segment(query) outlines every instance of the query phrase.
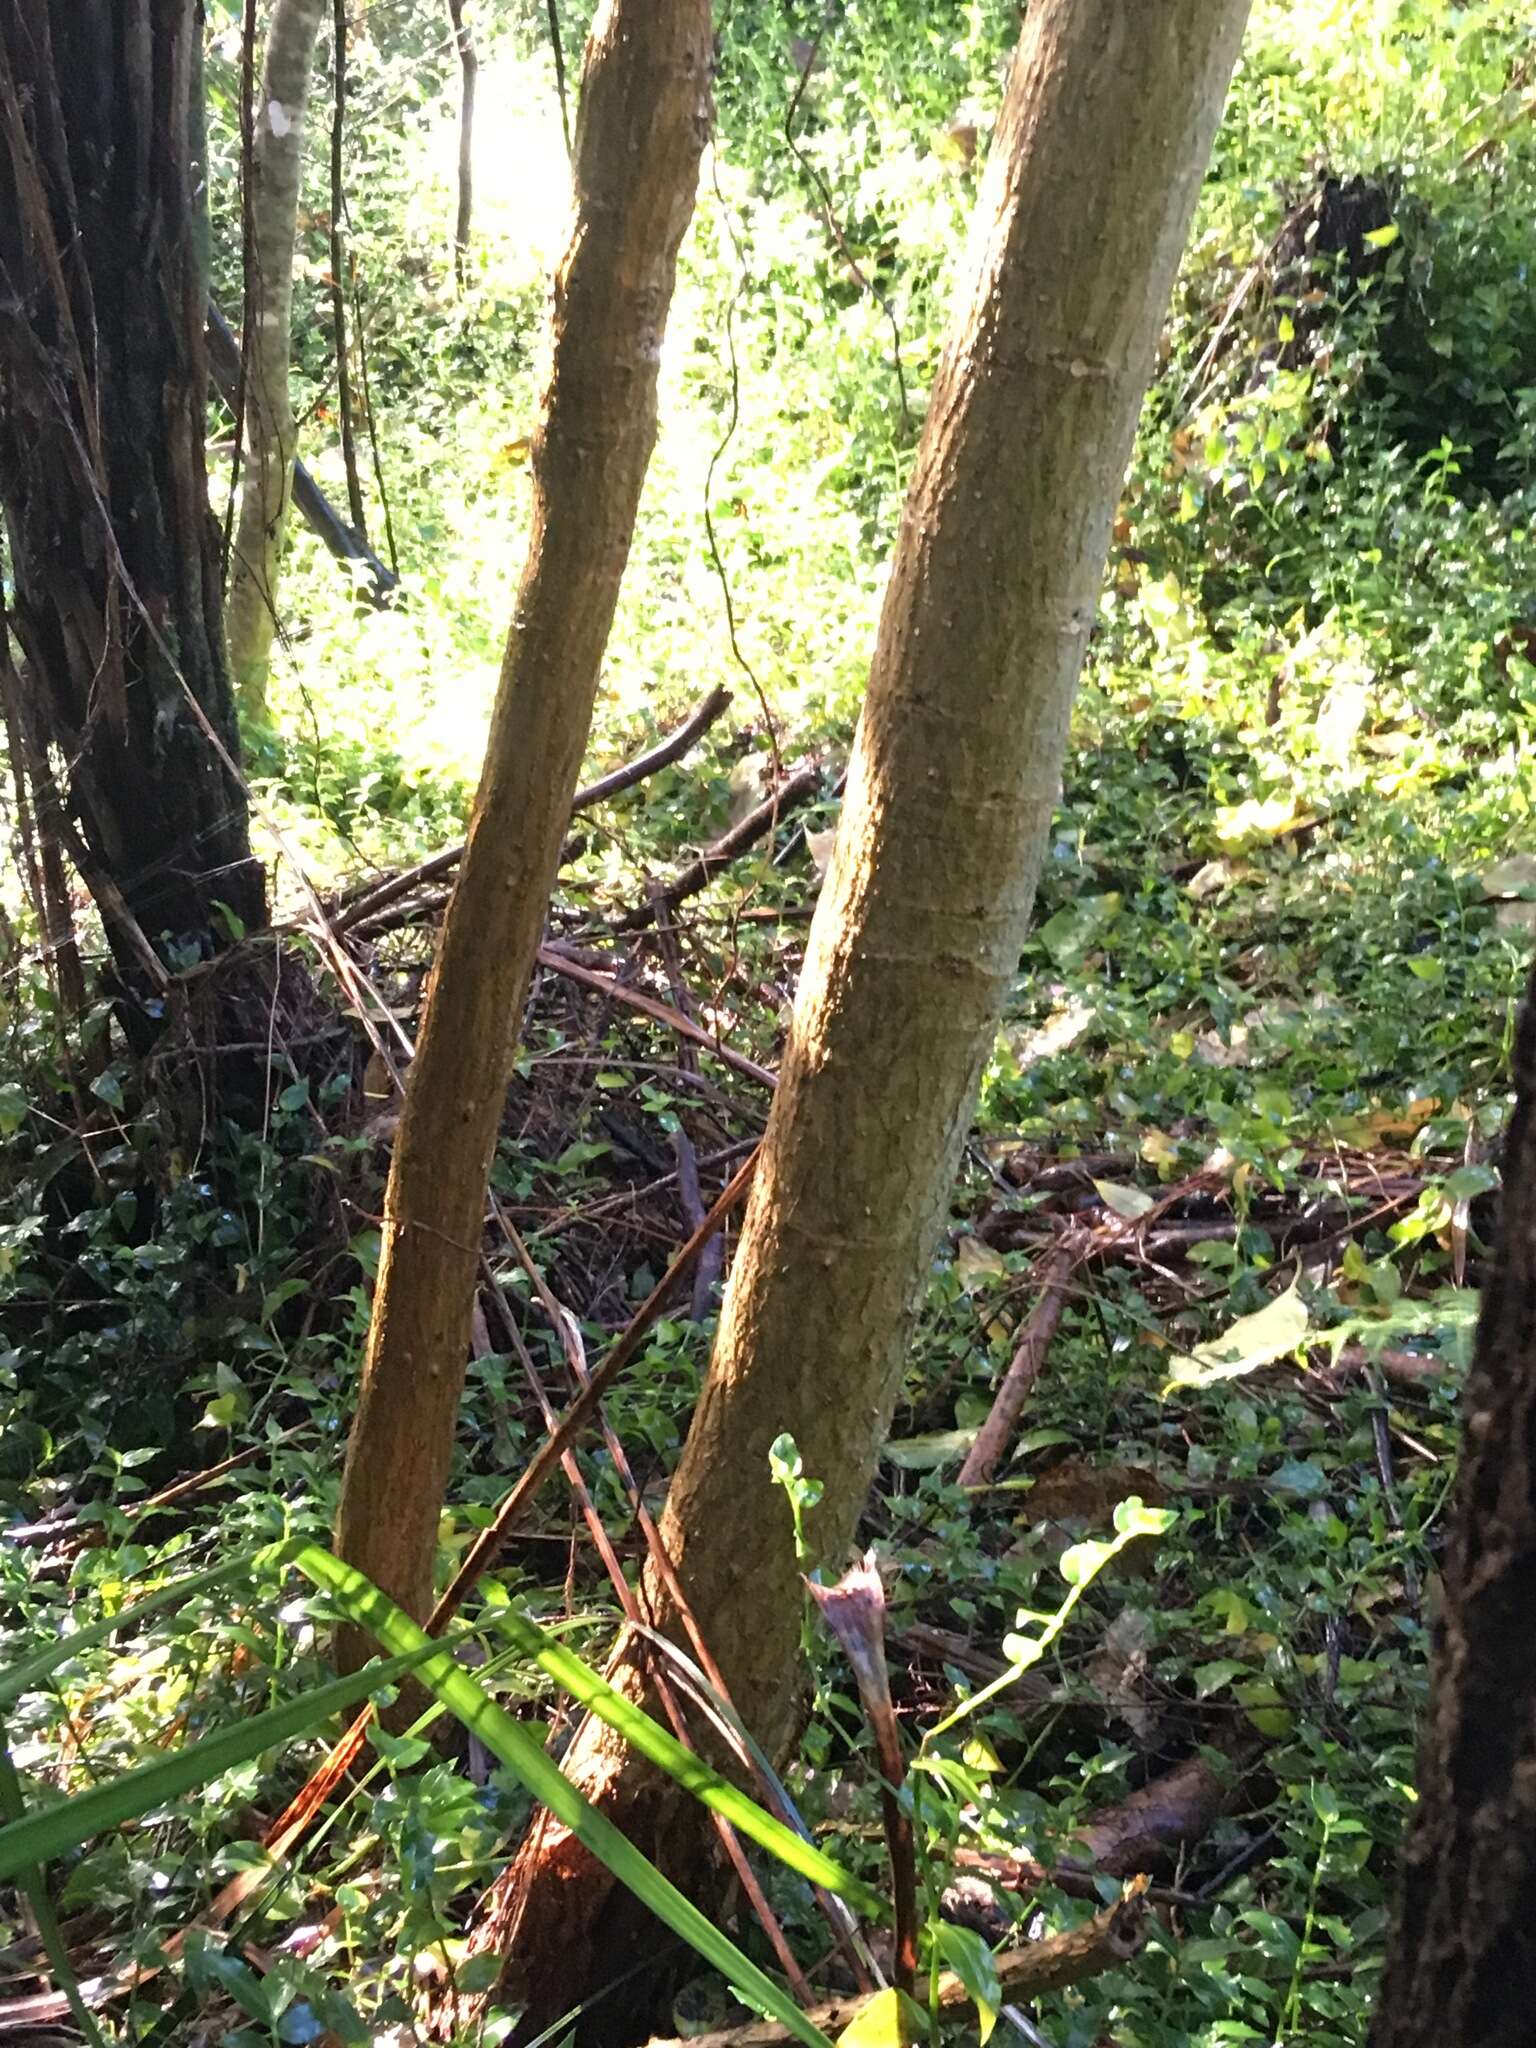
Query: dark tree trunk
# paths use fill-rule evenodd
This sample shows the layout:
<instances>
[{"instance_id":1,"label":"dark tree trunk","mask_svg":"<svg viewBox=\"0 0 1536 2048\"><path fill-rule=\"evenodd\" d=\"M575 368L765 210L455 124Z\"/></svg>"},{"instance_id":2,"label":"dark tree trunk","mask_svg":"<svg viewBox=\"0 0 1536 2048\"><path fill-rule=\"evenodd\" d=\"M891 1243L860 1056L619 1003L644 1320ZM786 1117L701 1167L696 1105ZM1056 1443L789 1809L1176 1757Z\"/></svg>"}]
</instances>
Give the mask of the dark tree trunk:
<instances>
[{"instance_id":1,"label":"dark tree trunk","mask_svg":"<svg viewBox=\"0 0 1536 2048\"><path fill-rule=\"evenodd\" d=\"M10 617L43 726L59 761L61 789L119 966L137 973L147 938L216 948L230 931L221 903L246 927L265 920L264 878L250 851L246 800L235 772L239 738L221 638L218 539L208 505L204 459L206 232L199 5L189 0L0 0L0 489L15 587Z\"/></svg>"},{"instance_id":2,"label":"dark tree trunk","mask_svg":"<svg viewBox=\"0 0 1536 2048\"><path fill-rule=\"evenodd\" d=\"M1534 975L1520 1024L1515 1057L1517 1104L1506 1147L1499 1247L1494 1277L1484 1298L1474 1364L1463 1394L1464 1438L1455 1527L1443 1572L1443 1613L1418 1771L1419 1813L1406 1851L1402 1900L1370 2044L1377 2048L1527 2048L1536 2040L1536 1603L1536 980Z\"/></svg>"}]
</instances>

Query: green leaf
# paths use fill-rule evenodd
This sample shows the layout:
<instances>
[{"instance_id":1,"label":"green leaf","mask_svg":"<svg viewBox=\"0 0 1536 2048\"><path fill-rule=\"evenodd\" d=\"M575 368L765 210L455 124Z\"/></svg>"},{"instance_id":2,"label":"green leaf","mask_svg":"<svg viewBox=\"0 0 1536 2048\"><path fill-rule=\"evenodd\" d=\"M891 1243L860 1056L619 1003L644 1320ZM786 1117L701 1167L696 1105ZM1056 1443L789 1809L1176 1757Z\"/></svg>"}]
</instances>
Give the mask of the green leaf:
<instances>
[{"instance_id":1,"label":"green leaf","mask_svg":"<svg viewBox=\"0 0 1536 2048\"><path fill-rule=\"evenodd\" d=\"M0 1674L0 1709L39 1686L55 1669L153 1614L211 1588L241 1576L258 1577L282 1567L300 1546L295 1540L251 1552L244 1551L217 1566L166 1583L101 1620L63 1634Z\"/></svg>"},{"instance_id":2,"label":"green leaf","mask_svg":"<svg viewBox=\"0 0 1536 2048\"><path fill-rule=\"evenodd\" d=\"M1322 1467L1310 1460L1291 1459L1284 1462L1269 1476L1268 1485L1307 1500L1319 1498L1328 1489L1328 1477Z\"/></svg>"},{"instance_id":3,"label":"green leaf","mask_svg":"<svg viewBox=\"0 0 1536 2048\"><path fill-rule=\"evenodd\" d=\"M983 2047L994 2030L1002 1998L1002 1992L992 1951L983 1938L972 1929L942 1922L935 1930L935 1944L945 1963L962 1982L976 2004L979 2017L979 2039Z\"/></svg>"},{"instance_id":4,"label":"green leaf","mask_svg":"<svg viewBox=\"0 0 1536 2048\"><path fill-rule=\"evenodd\" d=\"M281 1308L290 1300L304 1293L307 1283L302 1279L291 1277L280 1282L267 1292L263 1298L260 1320L263 1325L268 1324Z\"/></svg>"},{"instance_id":5,"label":"green leaf","mask_svg":"<svg viewBox=\"0 0 1536 2048\"><path fill-rule=\"evenodd\" d=\"M1113 1545L1097 1540L1087 1540L1070 1547L1061 1556L1058 1567L1063 1578L1069 1586L1084 1585L1092 1579L1113 1554Z\"/></svg>"},{"instance_id":6,"label":"green leaf","mask_svg":"<svg viewBox=\"0 0 1536 2048\"><path fill-rule=\"evenodd\" d=\"M1444 1193L1451 1202L1460 1202L1469 1200L1480 1194L1495 1189L1499 1183L1499 1174L1489 1165L1469 1164L1456 1169L1444 1182Z\"/></svg>"},{"instance_id":7,"label":"green leaf","mask_svg":"<svg viewBox=\"0 0 1536 2048\"><path fill-rule=\"evenodd\" d=\"M887 1442L883 1454L888 1461L905 1470L921 1471L935 1469L963 1458L980 1432L977 1428L954 1428Z\"/></svg>"},{"instance_id":8,"label":"green leaf","mask_svg":"<svg viewBox=\"0 0 1536 2048\"><path fill-rule=\"evenodd\" d=\"M0 1829L0 1880L11 1878L28 1865L43 1863L100 1833L169 1804L216 1777L319 1726L425 1660L426 1650L415 1644L409 1650L211 1734L188 1741L177 1750Z\"/></svg>"},{"instance_id":9,"label":"green leaf","mask_svg":"<svg viewBox=\"0 0 1536 2048\"><path fill-rule=\"evenodd\" d=\"M1387 248L1397 241L1401 233L1400 224L1393 222L1373 230L1366 231L1361 238L1374 248Z\"/></svg>"},{"instance_id":10,"label":"green leaf","mask_svg":"<svg viewBox=\"0 0 1536 2048\"><path fill-rule=\"evenodd\" d=\"M28 1114L29 1104L26 1092L16 1083L8 1082L0 1086L0 1137L9 1136L17 1130Z\"/></svg>"},{"instance_id":11,"label":"green leaf","mask_svg":"<svg viewBox=\"0 0 1536 2048\"><path fill-rule=\"evenodd\" d=\"M333 1598L348 1619L370 1631L386 1648L424 1653L417 1671L421 1682L658 1918L728 1979L747 2005L777 2020L810 2048L829 2048L827 2037L809 2021L794 2002L567 1781L532 1732L493 1701L446 1649L432 1643L416 1623L360 1574L316 1545L300 1549L294 1563Z\"/></svg>"},{"instance_id":12,"label":"green leaf","mask_svg":"<svg viewBox=\"0 0 1536 2048\"><path fill-rule=\"evenodd\" d=\"M1250 1667L1242 1661L1231 1659L1217 1659L1196 1666L1191 1674L1195 1682L1197 1699L1204 1699L1213 1693L1224 1689L1235 1679L1248 1675Z\"/></svg>"},{"instance_id":13,"label":"green leaf","mask_svg":"<svg viewBox=\"0 0 1536 2048\"><path fill-rule=\"evenodd\" d=\"M1136 1221L1147 1215L1156 1205L1154 1197L1139 1189L1109 1181L1094 1179L1092 1185L1104 1203L1114 1214L1127 1221Z\"/></svg>"}]
</instances>

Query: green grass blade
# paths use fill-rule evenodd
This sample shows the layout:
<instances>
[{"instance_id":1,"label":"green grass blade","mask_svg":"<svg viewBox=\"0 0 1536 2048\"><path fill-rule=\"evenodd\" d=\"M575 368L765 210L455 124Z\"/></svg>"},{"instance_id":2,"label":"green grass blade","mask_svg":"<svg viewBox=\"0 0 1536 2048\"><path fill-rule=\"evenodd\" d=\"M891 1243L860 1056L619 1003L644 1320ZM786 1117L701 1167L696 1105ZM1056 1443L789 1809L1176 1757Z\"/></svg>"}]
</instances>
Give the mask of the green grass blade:
<instances>
[{"instance_id":1,"label":"green grass blade","mask_svg":"<svg viewBox=\"0 0 1536 2048\"><path fill-rule=\"evenodd\" d=\"M497 1610L494 1625L575 1700L622 1735L633 1748L664 1771L686 1790L799 1875L848 1901L864 1916L878 1920L887 1916L885 1902L871 1889L731 1784L602 1678L595 1670L526 1617L510 1610Z\"/></svg>"},{"instance_id":2,"label":"green grass blade","mask_svg":"<svg viewBox=\"0 0 1536 2048\"><path fill-rule=\"evenodd\" d=\"M57 1667L145 1617L243 1573L258 1574L268 1567L274 1571L287 1562L299 1544L296 1539L245 1552L207 1570L171 1581L130 1604L113 1615L62 1636L0 1673L0 1710L33 1689Z\"/></svg>"},{"instance_id":3,"label":"green grass blade","mask_svg":"<svg viewBox=\"0 0 1536 2048\"><path fill-rule=\"evenodd\" d=\"M161 1806L263 1752L279 1746L377 1690L423 1659L424 1652L413 1645L409 1650L226 1728L187 1743L184 1748L0 1828L0 1880L11 1878L29 1866L41 1864L97 1834Z\"/></svg>"},{"instance_id":4,"label":"green grass blade","mask_svg":"<svg viewBox=\"0 0 1536 2048\"><path fill-rule=\"evenodd\" d=\"M780 2022L810 2048L831 2048L831 2044L779 1987L693 1905L611 1822L593 1808L552 1762L535 1736L496 1704L446 1650L440 1649L418 1668L418 1678L647 1908L726 1978L749 2005ZM295 1556L295 1565L328 1593L351 1622L370 1631L385 1648L398 1653L431 1645L421 1628L361 1574L318 1546L308 1545Z\"/></svg>"},{"instance_id":5,"label":"green grass blade","mask_svg":"<svg viewBox=\"0 0 1536 2048\"><path fill-rule=\"evenodd\" d=\"M38 1933L56 1985L63 1992L75 2024L91 2048L107 2048L100 2029L84 2001L68 1949L62 1935L41 1867L32 1864L17 1873L16 1883L31 1906ZM20 1782L11 1757L6 1729L0 1722L0 1819L17 1822L24 1818L25 1807Z\"/></svg>"}]
</instances>

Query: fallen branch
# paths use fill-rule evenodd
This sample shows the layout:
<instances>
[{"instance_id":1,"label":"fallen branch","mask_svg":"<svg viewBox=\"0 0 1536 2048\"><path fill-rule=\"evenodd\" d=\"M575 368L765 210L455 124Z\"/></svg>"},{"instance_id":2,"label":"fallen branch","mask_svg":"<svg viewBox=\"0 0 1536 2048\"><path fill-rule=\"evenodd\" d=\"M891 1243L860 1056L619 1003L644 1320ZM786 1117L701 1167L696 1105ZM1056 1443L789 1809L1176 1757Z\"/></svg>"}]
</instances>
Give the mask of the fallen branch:
<instances>
[{"instance_id":1,"label":"fallen branch","mask_svg":"<svg viewBox=\"0 0 1536 2048\"><path fill-rule=\"evenodd\" d=\"M260 1442L232 1455L205 1470L186 1476L152 1495L120 1510L132 1525L222 1481L226 1477L306 1433L313 1425L302 1422L274 1439ZM6 1543L27 1548L48 1547L65 1542L84 1549L104 1543L107 1533L104 1523L75 1516L7 1527L0 1533Z\"/></svg>"},{"instance_id":2,"label":"fallen branch","mask_svg":"<svg viewBox=\"0 0 1536 2048\"><path fill-rule=\"evenodd\" d=\"M713 690L683 723L652 747L577 792L570 807L572 817L628 789L684 756L704 733L721 716L732 700L731 692L722 686ZM359 889L337 921L337 930L348 931L422 885L454 870L462 859L465 847L462 841L397 876Z\"/></svg>"},{"instance_id":3,"label":"fallen branch","mask_svg":"<svg viewBox=\"0 0 1536 2048\"><path fill-rule=\"evenodd\" d=\"M539 949L538 964L616 1002L631 1008L672 1030L675 1034L705 1048L724 1065L772 1091L777 1082L773 1071L717 1042L711 1035L670 1005L620 983L615 978L588 967L557 948L546 945Z\"/></svg>"},{"instance_id":4,"label":"fallen branch","mask_svg":"<svg viewBox=\"0 0 1536 2048\"><path fill-rule=\"evenodd\" d=\"M797 769L778 790L705 849L675 879L619 919L616 928L621 931L639 930L654 924L662 911L675 909L682 901L702 891L719 871L775 828L781 817L816 793L821 786L822 770L811 764Z\"/></svg>"},{"instance_id":5,"label":"fallen branch","mask_svg":"<svg viewBox=\"0 0 1536 2048\"><path fill-rule=\"evenodd\" d=\"M345 563L357 563L366 569L371 584L370 601L382 607L391 601L400 581L394 572L360 539L334 509L301 460L294 463L293 500L295 508L333 557ZM210 303L207 313L206 334L209 368L215 385L226 405L236 414L240 403L241 359L240 343L217 308Z\"/></svg>"},{"instance_id":6,"label":"fallen branch","mask_svg":"<svg viewBox=\"0 0 1536 2048\"><path fill-rule=\"evenodd\" d=\"M1076 1251L1064 1241L1048 1253L1040 1266L1040 1293L1024 1327L989 1413L970 1448L959 1476L961 1486L985 1487L1005 1457L1026 1399L1041 1371L1062 1316L1068 1281L1076 1263Z\"/></svg>"},{"instance_id":7,"label":"fallen branch","mask_svg":"<svg viewBox=\"0 0 1536 2048\"><path fill-rule=\"evenodd\" d=\"M1073 1845L1084 1853L1049 1866L1029 1857L957 1846L952 1855L958 1874L942 1895L944 1916L985 1934L990 1941L1006 1937L1014 1921L997 1897L998 1892L1028 1895L1048 1886L1078 1898L1097 1899L1104 1878L1139 1878L1147 1904L1185 1911L1211 1910L1216 1898L1176 1888L1151 1885L1145 1873L1203 1841L1221 1815L1230 1811L1264 1745L1257 1736L1243 1735L1229 1746L1227 1770L1196 1754L1113 1806L1100 1809L1073 1837Z\"/></svg>"},{"instance_id":8,"label":"fallen branch","mask_svg":"<svg viewBox=\"0 0 1536 2048\"><path fill-rule=\"evenodd\" d=\"M1229 1808L1242 1785L1245 1772L1264 1749L1264 1740L1255 1734L1235 1739L1222 1765L1211 1762L1205 1752L1197 1753L1149 1782L1122 1801L1095 1814L1071 1837L1082 1867L1118 1876L1146 1869L1205 1837L1217 1820Z\"/></svg>"},{"instance_id":9,"label":"fallen branch","mask_svg":"<svg viewBox=\"0 0 1536 2048\"><path fill-rule=\"evenodd\" d=\"M1145 1943L1148 1908L1144 1880L1133 1880L1120 1900L1080 1926L1000 1954L994 1958L1004 2003L1012 2003L1071 1986L1129 1961ZM686 2048L775 2048L793 2038L786 2028L772 2021L750 2020L741 2026L693 2036ZM867 1996L851 1995L814 2008L805 2017L834 2039L871 2001ZM952 2015L963 2011L971 2004L971 1993L959 1978L947 1973L939 1978L938 1997L941 2010ZM683 2041L652 2039L647 2048L685 2048Z\"/></svg>"}]
</instances>

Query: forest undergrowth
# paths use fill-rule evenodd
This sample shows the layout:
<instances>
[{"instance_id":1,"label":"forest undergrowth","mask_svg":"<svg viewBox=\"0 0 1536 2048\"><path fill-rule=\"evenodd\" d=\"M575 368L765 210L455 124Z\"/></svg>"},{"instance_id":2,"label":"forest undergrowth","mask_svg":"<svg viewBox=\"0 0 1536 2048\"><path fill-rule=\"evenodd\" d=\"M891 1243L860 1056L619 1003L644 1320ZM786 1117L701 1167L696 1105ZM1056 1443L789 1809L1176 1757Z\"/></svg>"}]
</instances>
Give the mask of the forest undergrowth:
<instances>
[{"instance_id":1,"label":"forest undergrowth","mask_svg":"<svg viewBox=\"0 0 1536 2048\"><path fill-rule=\"evenodd\" d=\"M934 1953L993 2011L986 1947L1081 1924L1149 1872L1133 1953L996 2021L1052 2048L1363 2041L1406 1815L1456 1438L1456 1396L1490 1248L1514 1009L1536 923L1530 722L1536 698L1536 39L1519 6L1263 0L1233 92L1124 494L1030 942L995 1050L868 1515ZM438 12L378 5L353 24L349 235L400 599L371 608L308 534L295 538L269 732L249 734L248 765L289 944L312 976L202 1070L195 1115L126 1049L106 999L69 1031L22 905L8 901L0 1060L0 1549L7 1667L111 1621L24 1691L0 1682L8 1754L43 1807L326 1684L327 1597L254 1560L264 1544L328 1537L367 1315L394 1115L388 1067L310 926L287 850L297 849L357 970L410 1035L448 876L419 870L460 839L524 539L546 276L561 239L564 148L543 8L486 10L476 233L462 291L447 256L456 97ZM1014 21L1002 0L849 0L826 17L737 1L720 30L719 117L663 367L662 430L607 664L589 782L695 725L678 757L575 813L493 1175L477 1333L439 1559L445 1584L546 1432L760 1136L867 667L887 558ZM103 2039L142 2042L410 2041L432 1985L459 1978L466 1913L528 1821L527 1793L437 1709L412 1732L371 1731L363 1762L291 1854L269 1864L261 1842L339 1723L239 1762L51 1863L51 1899L78 1979L141 1966L100 2008ZM481 1681L559 1753L575 1712L503 1632L521 1607L600 1668L620 1614L593 1526L632 1571L707 1363L720 1271L707 1260L655 1323L574 1461L515 1530L467 1616ZM887 1885L875 1742L837 1637L807 1615L815 1685L787 1785L814 1839L875 1890ZM301 244L299 355L305 460L341 500L326 295L329 195L318 153ZM73 2039L27 1896L6 1891L0 2029ZM767 1861L767 1898L819 1994L846 1989L810 1885ZM214 167L236 155L237 9L209 10ZM702 1965L677 1998L679 2035L744 2017ZM154 1588L233 1558L249 1567L133 1618ZM814 1538L814 1479L783 1446L784 1505ZM216 218L215 283L237 292L239 218ZM1035 1663L1009 1644L1072 1597L1072 1613ZM738 1902L734 1937L771 1969L769 1939ZM513 2000L475 2038L510 2033Z\"/></svg>"}]
</instances>

